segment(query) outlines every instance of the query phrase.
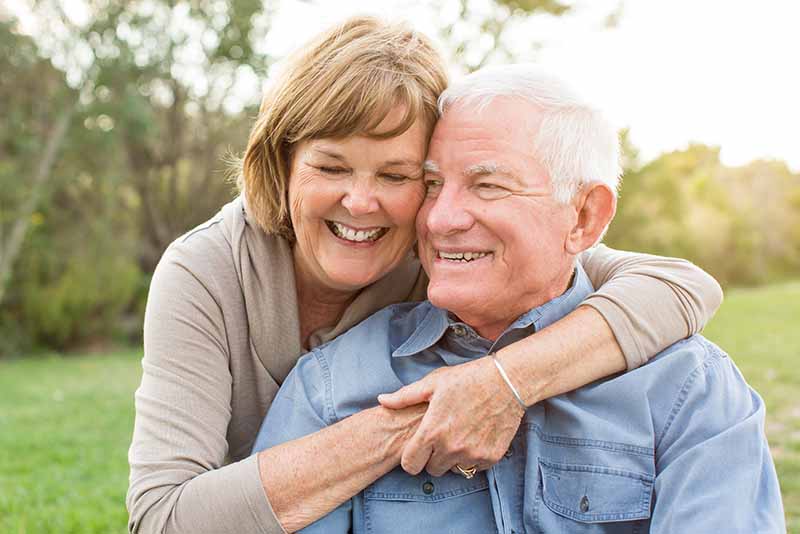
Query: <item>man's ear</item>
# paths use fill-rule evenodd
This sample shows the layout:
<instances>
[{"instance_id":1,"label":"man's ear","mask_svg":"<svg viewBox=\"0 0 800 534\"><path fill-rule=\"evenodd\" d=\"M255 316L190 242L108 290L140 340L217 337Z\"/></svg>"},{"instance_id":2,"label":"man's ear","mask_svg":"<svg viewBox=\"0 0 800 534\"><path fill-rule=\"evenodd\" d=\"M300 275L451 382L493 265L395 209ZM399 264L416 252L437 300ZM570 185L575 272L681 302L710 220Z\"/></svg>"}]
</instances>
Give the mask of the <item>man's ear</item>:
<instances>
[{"instance_id":1,"label":"man's ear","mask_svg":"<svg viewBox=\"0 0 800 534\"><path fill-rule=\"evenodd\" d=\"M605 184L594 182L584 186L572 202L577 214L576 223L567 236L566 245L567 251L572 254L578 254L594 245L601 237L604 231L615 215L616 207L616 196L610 188Z\"/></svg>"}]
</instances>

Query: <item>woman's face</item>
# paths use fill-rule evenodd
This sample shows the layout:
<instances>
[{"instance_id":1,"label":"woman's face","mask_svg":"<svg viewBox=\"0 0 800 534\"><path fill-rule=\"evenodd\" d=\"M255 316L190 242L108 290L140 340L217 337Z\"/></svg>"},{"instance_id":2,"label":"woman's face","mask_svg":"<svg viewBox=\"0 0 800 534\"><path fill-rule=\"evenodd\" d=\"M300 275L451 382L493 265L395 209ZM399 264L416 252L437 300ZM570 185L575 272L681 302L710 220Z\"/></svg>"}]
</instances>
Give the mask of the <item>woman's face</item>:
<instances>
[{"instance_id":1,"label":"woman's face","mask_svg":"<svg viewBox=\"0 0 800 534\"><path fill-rule=\"evenodd\" d=\"M290 215L296 236L294 251L296 269L305 280L320 284L320 289L349 292L358 290L380 279L398 265L408 252L415 240L415 217L425 195L422 177L422 167L426 152L426 127L419 120L403 134L389 139L375 139L359 136L337 139L316 139L300 142L294 147L289 180ZM396 109L383 122L390 126L401 117L402 110Z\"/></svg>"}]
</instances>

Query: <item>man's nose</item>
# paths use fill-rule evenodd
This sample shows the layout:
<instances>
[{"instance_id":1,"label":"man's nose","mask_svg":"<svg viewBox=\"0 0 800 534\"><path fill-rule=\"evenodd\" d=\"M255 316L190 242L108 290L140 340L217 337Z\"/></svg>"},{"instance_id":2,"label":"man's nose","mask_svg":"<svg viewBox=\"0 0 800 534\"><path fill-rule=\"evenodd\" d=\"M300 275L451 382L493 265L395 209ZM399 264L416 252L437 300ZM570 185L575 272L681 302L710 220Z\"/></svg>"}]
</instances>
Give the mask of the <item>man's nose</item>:
<instances>
[{"instance_id":1,"label":"man's nose","mask_svg":"<svg viewBox=\"0 0 800 534\"><path fill-rule=\"evenodd\" d=\"M376 194L374 181L366 177L359 177L357 176L352 178L342 200L342 204L352 216L357 217L373 213L379 210L379 202Z\"/></svg>"},{"instance_id":2,"label":"man's nose","mask_svg":"<svg viewBox=\"0 0 800 534\"><path fill-rule=\"evenodd\" d=\"M435 200L428 213L426 223L428 230L432 233L438 235L449 235L470 229L475 221L466 204L467 200L462 192L455 187L448 188L446 184Z\"/></svg>"}]
</instances>

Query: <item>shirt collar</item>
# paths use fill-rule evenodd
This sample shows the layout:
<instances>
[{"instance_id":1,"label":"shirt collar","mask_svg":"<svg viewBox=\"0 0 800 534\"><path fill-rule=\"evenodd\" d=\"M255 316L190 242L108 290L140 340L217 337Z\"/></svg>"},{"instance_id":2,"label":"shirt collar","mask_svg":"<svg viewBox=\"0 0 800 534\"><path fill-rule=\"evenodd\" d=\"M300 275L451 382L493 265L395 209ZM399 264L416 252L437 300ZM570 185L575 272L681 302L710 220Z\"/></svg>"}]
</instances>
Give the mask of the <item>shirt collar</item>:
<instances>
[{"instance_id":1,"label":"shirt collar","mask_svg":"<svg viewBox=\"0 0 800 534\"><path fill-rule=\"evenodd\" d=\"M521 315L501 335L495 344L501 342L503 337L509 332L533 326L536 331L546 327L564 317L579 305L590 294L594 291L591 282L580 264L576 263L575 272L570 287L561 295ZM392 357L403 357L417 354L435 345L444 335L452 324L462 324L446 310L436 307L428 301L424 301L407 315L408 319L417 323L410 336L392 352Z\"/></svg>"}]
</instances>

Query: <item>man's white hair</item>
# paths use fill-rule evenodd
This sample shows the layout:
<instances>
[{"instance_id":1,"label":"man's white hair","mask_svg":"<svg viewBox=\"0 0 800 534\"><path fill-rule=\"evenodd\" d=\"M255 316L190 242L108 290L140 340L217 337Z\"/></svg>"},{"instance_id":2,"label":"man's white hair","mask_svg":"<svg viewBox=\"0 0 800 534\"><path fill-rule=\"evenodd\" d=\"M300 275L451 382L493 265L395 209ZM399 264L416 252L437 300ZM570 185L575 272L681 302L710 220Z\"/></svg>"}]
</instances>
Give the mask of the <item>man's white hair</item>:
<instances>
[{"instance_id":1,"label":"man's white hair","mask_svg":"<svg viewBox=\"0 0 800 534\"><path fill-rule=\"evenodd\" d=\"M486 108L494 97L507 96L520 98L539 108L543 115L540 129L532 147L535 155L549 174L556 199L563 203L569 202L585 183L600 182L606 184L616 193L621 174L619 140L618 133L602 112L585 101L564 82L532 64L516 64L482 68L454 82L441 94L438 104L440 114L444 114L449 106L456 104L474 104L479 112Z\"/></svg>"}]
</instances>

